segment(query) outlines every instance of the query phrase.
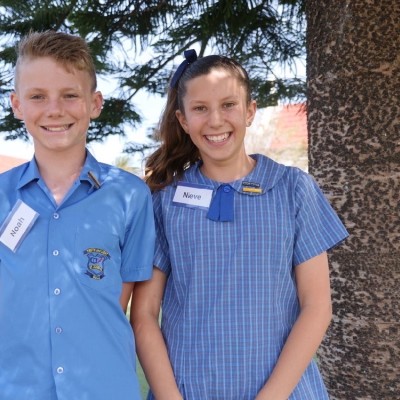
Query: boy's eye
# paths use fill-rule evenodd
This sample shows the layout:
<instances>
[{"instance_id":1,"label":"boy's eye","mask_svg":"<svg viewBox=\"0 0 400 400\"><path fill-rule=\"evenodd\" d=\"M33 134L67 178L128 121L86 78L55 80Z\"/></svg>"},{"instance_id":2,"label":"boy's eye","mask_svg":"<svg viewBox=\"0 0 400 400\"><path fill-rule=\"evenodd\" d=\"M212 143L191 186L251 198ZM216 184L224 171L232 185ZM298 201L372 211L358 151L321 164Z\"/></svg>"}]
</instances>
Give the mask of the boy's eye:
<instances>
[{"instance_id":1,"label":"boy's eye","mask_svg":"<svg viewBox=\"0 0 400 400\"><path fill-rule=\"evenodd\" d=\"M235 106L235 103L231 102L227 102L229 103L225 103L224 106L226 108L231 108Z\"/></svg>"},{"instance_id":2,"label":"boy's eye","mask_svg":"<svg viewBox=\"0 0 400 400\"><path fill-rule=\"evenodd\" d=\"M67 99L71 99L79 97L78 96L78 95L71 93L70 94L66 94L65 96Z\"/></svg>"},{"instance_id":3,"label":"boy's eye","mask_svg":"<svg viewBox=\"0 0 400 400\"><path fill-rule=\"evenodd\" d=\"M31 94L30 99L35 100L39 100L44 99L44 96L43 95L35 94L36 95L32 95Z\"/></svg>"}]
</instances>

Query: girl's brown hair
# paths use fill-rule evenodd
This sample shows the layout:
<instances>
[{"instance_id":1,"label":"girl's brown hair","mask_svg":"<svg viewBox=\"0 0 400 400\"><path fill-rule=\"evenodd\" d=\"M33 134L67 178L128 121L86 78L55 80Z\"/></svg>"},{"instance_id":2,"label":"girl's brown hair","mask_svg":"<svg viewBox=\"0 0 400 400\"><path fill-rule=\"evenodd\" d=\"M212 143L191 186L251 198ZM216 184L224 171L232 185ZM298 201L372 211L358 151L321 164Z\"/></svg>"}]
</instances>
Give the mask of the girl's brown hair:
<instances>
[{"instance_id":1,"label":"girl's brown hair","mask_svg":"<svg viewBox=\"0 0 400 400\"><path fill-rule=\"evenodd\" d=\"M200 155L197 148L193 143L189 135L184 131L176 117L176 112L179 108L183 114L184 112L183 99L186 93L187 82L202 75L207 75L212 69L223 69L227 70L240 81L246 91L246 100L249 105L251 98L251 91L249 78L245 69L236 61L227 57L215 55L210 55L199 59L188 65L179 80L177 87L170 87L168 91L166 106L160 120L158 135L162 145L151 155L147 159L145 167L145 179L151 190L156 191L161 189L170 184L175 180L179 180L186 169L200 159Z\"/></svg>"}]
</instances>

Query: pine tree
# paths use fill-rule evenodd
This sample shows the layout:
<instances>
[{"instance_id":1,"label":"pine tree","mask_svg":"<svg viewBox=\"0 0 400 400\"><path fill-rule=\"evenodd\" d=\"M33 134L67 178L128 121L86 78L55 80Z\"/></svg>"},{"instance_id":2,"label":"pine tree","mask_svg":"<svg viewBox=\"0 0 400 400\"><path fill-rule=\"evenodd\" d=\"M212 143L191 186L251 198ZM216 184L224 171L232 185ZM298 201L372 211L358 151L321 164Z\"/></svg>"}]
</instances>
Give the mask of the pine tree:
<instances>
[{"instance_id":1,"label":"pine tree","mask_svg":"<svg viewBox=\"0 0 400 400\"><path fill-rule=\"evenodd\" d=\"M124 135L127 126L135 127L140 121L140 111L135 108L133 101L136 94L141 90L164 95L168 81L174 68L181 61L184 50L193 47L197 48L200 56L211 53L225 54L235 58L246 66L251 76L259 105L264 106L274 104L280 99L291 99L304 95L305 85L301 79L293 78L284 79L274 75L277 65L284 65L288 68L295 68L295 60L304 54L305 21L303 0L268 1L256 0L249 1L225 0L192 1L138 0L33 0L21 2L2 0L0 4L0 107L0 133L9 138L25 137L25 132L20 122L14 119L8 106L8 95L12 87L12 66L15 60L14 46L21 36L32 30L54 29L80 35L88 41L94 55L99 76L115 79L119 88L116 96L107 98L101 116L91 125L87 141L100 141L108 135Z\"/></svg>"}]
</instances>

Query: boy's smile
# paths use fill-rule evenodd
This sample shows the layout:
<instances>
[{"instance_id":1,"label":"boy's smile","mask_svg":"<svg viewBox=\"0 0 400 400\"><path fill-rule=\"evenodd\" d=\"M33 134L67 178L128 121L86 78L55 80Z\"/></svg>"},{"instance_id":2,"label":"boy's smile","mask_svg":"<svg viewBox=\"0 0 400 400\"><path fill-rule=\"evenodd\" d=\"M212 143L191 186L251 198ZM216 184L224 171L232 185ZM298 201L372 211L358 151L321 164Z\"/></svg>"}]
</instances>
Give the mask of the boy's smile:
<instances>
[{"instance_id":1,"label":"boy's smile","mask_svg":"<svg viewBox=\"0 0 400 400\"><path fill-rule=\"evenodd\" d=\"M55 126L43 126L43 128L51 132L62 132L67 130L74 124L67 124L69 125Z\"/></svg>"}]
</instances>

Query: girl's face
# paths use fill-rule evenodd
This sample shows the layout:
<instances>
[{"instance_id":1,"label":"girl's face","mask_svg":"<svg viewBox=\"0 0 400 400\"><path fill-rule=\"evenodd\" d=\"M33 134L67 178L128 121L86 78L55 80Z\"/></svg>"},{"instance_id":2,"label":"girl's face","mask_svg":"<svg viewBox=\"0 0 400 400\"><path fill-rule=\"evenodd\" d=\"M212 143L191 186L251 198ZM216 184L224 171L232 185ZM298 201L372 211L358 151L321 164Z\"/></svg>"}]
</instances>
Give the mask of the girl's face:
<instances>
[{"instance_id":1,"label":"girl's face","mask_svg":"<svg viewBox=\"0 0 400 400\"><path fill-rule=\"evenodd\" d=\"M246 99L246 91L237 78L228 71L221 69L214 69L208 74L197 77L187 82L186 93L183 99L184 110L177 110L176 115L182 127L199 150L202 159L205 166L211 165L220 166L234 166L246 159L244 140L246 129L253 119L256 111L256 104L254 100L247 104Z\"/></svg>"}]
</instances>

